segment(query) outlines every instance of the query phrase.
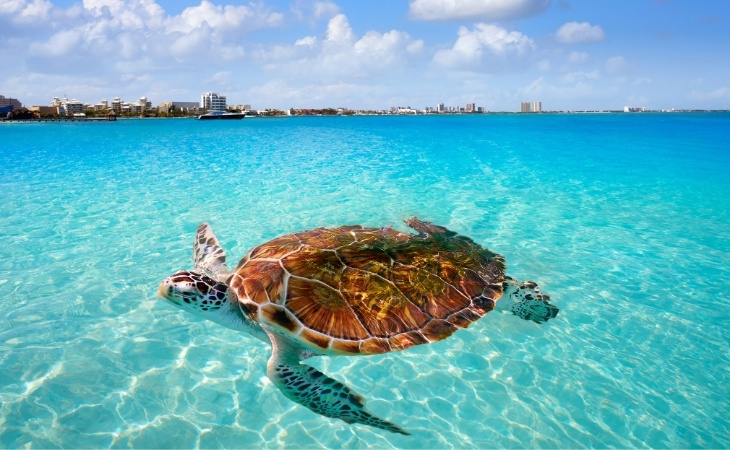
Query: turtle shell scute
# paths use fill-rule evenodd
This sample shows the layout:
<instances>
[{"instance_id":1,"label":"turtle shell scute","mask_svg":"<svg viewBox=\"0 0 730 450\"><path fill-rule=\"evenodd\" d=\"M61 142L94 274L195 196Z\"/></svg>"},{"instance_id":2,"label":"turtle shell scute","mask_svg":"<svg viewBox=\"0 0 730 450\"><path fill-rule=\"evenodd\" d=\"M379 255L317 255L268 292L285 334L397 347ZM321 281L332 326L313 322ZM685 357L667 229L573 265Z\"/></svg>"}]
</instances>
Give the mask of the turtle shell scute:
<instances>
[{"instance_id":1,"label":"turtle shell scute","mask_svg":"<svg viewBox=\"0 0 730 450\"><path fill-rule=\"evenodd\" d=\"M419 234L404 233L392 228L368 228L357 225L334 228L320 228L280 237L259 246L249 252L232 277L232 286L243 303L254 303L261 306L260 319L293 334L313 347L348 354L371 354L389 352L444 339L488 313L502 294L505 268L503 258L467 238L442 227L413 218L405 222Z\"/></svg>"}]
</instances>

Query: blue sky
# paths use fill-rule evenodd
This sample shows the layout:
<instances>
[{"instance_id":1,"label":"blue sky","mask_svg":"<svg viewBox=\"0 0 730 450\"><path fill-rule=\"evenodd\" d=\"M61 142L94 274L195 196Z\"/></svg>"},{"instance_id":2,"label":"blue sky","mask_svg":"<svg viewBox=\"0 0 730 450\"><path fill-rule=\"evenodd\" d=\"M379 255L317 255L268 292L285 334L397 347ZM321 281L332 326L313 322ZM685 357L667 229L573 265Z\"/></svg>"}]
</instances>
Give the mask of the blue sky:
<instances>
[{"instance_id":1,"label":"blue sky","mask_svg":"<svg viewBox=\"0 0 730 450\"><path fill-rule=\"evenodd\" d=\"M227 96L229 104L251 104L253 108L347 107L357 109L383 109L393 106L461 106L473 102L492 111L518 111L520 101L540 100L546 110L619 109L626 105L656 109L673 108L730 109L730 0L267 0L261 1L201 0L0 0L0 58L4 66L0 94L21 100L24 105L47 105L54 96L74 98L91 104L118 97L131 102L145 95L155 105L164 101L198 101L202 92L218 92Z\"/></svg>"}]
</instances>

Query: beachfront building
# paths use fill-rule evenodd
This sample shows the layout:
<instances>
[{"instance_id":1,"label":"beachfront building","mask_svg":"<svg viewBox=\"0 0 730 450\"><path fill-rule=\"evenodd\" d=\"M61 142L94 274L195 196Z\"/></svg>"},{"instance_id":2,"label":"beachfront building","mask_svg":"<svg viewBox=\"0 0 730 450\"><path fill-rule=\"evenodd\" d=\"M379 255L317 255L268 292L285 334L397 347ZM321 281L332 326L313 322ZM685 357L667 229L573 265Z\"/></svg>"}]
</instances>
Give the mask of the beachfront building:
<instances>
[{"instance_id":1,"label":"beachfront building","mask_svg":"<svg viewBox=\"0 0 730 450\"><path fill-rule=\"evenodd\" d=\"M150 101L144 96L143 96L136 102L135 106L139 107L141 109L141 113L149 110L152 108L151 101Z\"/></svg>"},{"instance_id":2,"label":"beachfront building","mask_svg":"<svg viewBox=\"0 0 730 450\"><path fill-rule=\"evenodd\" d=\"M143 114L151 109L151 102L145 97L141 97L137 102L133 103L121 103L121 112L129 114Z\"/></svg>"},{"instance_id":3,"label":"beachfront building","mask_svg":"<svg viewBox=\"0 0 730 450\"><path fill-rule=\"evenodd\" d=\"M232 105L228 106L228 109L231 110L245 112L249 112L252 110L250 104L240 104L238 105Z\"/></svg>"},{"instance_id":4,"label":"beachfront building","mask_svg":"<svg viewBox=\"0 0 730 450\"><path fill-rule=\"evenodd\" d=\"M73 116L74 114L78 114L83 113L85 105L81 102L75 99L71 100L70 101L65 95L63 99L59 99L58 97L54 97L52 101L50 106L57 108L58 114L62 116Z\"/></svg>"},{"instance_id":5,"label":"beachfront building","mask_svg":"<svg viewBox=\"0 0 730 450\"><path fill-rule=\"evenodd\" d=\"M52 101L50 106L56 109L56 113L60 116L65 116L66 114L66 110L65 106L68 101L68 100L65 96L63 100L62 100L57 97L54 97Z\"/></svg>"},{"instance_id":6,"label":"beachfront building","mask_svg":"<svg viewBox=\"0 0 730 450\"><path fill-rule=\"evenodd\" d=\"M200 106L198 102L181 101L166 101L168 102L163 102L158 105L157 108L158 113L170 114L177 115L197 115L201 112L200 110Z\"/></svg>"},{"instance_id":7,"label":"beachfront building","mask_svg":"<svg viewBox=\"0 0 730 450\"><path fill-rule=\"evenodd\" d=\"M109 105L107 100L103 99L98 103L92 106L91 110L101 112L105 111L109 109Z\"/></svg>"},{"instance_id":8,"label":"beachfront building","mask_svg":"<svg viewBox=\"0 0 730 450\"><path fill-rule=\"evenodd\" d=\"M436 110L438 113L442 113L446 111L445 104L443 103L439 103L436 108Z\"/></svg>"},{"instance_id":9,"label":"beachfront building","mask_svg":"<svg viewBox=\"0 0 730 450\"><path fill-rule=\"evenodd\" d=\"M643 107L635 107L625 106L624 108L624 112L645 112L645 108Z\"/></svg>"},{"instance_id":10,"label":"beachfront building","mask_svg":"<svg viewBox=\"0 0 730 450\"><path fill-rule=\"evenodd\" d=\"M125 102L118 97L114 97L110 105L106 100L102 100L101 103L94 105L90 105L90 110L97 111L111 110L118 114L121 113L130 115L143 114L152 109L152 104L147 98L143 96L133 103L129 102Z\"/></svg>"},{"instance_id":11,"label":"beachfront building","mask_svg":"<svg viewBox=\"0 0 730 450\"><path fill-rule=\"evenodd\" d=\"M12 98L7 98L0 94L0 116L4 117L14 110L19 110L22 108L22 104L16 99Z\"/></svg>"},{"instance_id":12,"label":"beachfront building","mask_svg":"<svg viewBox=\"0 0 730 450\"><path fill-rule=\"evenodd\" d=\"M396 110L397 115L398 114L417 114L417 110L413 109L409 106L404 107L402 106L398 106Z\"/></svg>"},{"instance_id":13,"label":"beachfront building","mask_svg":"<svg viewBox=\"0 0 730 450\"><path fill-rule=\"evenodd\" d=\"M467 103L466 106L465 112L468 113L472 113L476 112L476 108L475 103Z\"/></svg>"},{"instance_id":14,"label":"beachfront building","mask_svg":"<svg viewBox=\"0 0 730 450\"><path fill-rule=\"evenodd\" d=\"M200 107L205 109L208 111L226 111L226 96L223 96L217 93L206 93L201 96Z\"/></svg>"},{"instance_id":15,"label":"beachfront building","mask_svg":"<svg viewBox=\"0 0 730 450\"><path fill-rule=\"evenodd\" d=\"M528 102L521 102L520 107L520 112L525 113L530 112L530 103Z\"/></svg>"},{"instance_id":16,"label":"beachfront building","mask_svg":"<svg viewBox=\"0 0 730 450\"><path fill-rule=\"evenodd\" d=\"M60 116L59 107L51 106L28 106L28 110L32 112L37 113L38 117L49 117Z\"/></svg>"},{"instance_id":17,"label":"beachfront building","mask_svg":"<svg viewBox=\"0 0 730 450\"><path fill-rule=\"evenodd\" d=\"M0 108L12 106L15 109L21 109L22 105L20 101L16 99L12 98L7 98L3 95L0 95Z\"/></svg>"},{"instance_id":18,"label":"beachfront building","mask_svg":"<svg viewBox=\"0 0 730 450\"><path fill-rule=\"evenodd\" d=\"M531 111L534 112L542 112L542 106L540 101L533 101Z\"/></svg>"},{"instance_id":19,"label":"beachfront building","mask_svg":"<svg viewBox=\"0 0 730 450\"><path fill-rule=\"evenodd\" d=\"M83 114L85 107L83 103L75 99L69 101L66 99L65 106L65 116L73 116L77 114Z\"/></svg>"}]
</instances>

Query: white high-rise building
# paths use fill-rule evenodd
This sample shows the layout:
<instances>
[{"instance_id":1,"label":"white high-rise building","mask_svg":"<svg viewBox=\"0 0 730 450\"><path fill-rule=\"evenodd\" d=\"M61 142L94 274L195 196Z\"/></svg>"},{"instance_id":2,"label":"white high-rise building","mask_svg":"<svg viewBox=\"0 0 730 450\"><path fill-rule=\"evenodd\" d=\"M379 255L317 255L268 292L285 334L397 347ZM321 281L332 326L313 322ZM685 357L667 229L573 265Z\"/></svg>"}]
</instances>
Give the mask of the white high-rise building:
<instances>
[{"instance_id":1,"label":"white high-rise building","mask_svg":"<svg viewBox=\"0 0 730 450\"><path fill-rule=\"evenodd\" d=\"M527 112L542 112L542 106L540 101L535 101L531 102L521 102L520 111L524 113Z\"/></svg>"},{"instance_id":2,"label":"white high-rise building","mask_svg":"<svg viewBox=\"0 0 730 450\"><path fill-rule=\"evenodd\" d=\"M219 95L218 93L204 93L201 97L200 107L205 109L209 111L226 111L226 96Z\"/></svg>"}]
</instances>

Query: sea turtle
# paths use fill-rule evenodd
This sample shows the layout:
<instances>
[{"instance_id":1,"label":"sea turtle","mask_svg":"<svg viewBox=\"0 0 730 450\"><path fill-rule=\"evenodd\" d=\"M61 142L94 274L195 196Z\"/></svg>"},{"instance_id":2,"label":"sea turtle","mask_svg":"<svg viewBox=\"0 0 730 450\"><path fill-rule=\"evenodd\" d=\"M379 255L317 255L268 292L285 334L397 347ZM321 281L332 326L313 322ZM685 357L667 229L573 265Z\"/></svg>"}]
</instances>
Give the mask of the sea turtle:
<instances>
[{"instance_id":1,"label":"sea turtle","mask_svg":"<svg viewBox=\"0 0 730 450\"><path fill-rule=\"evenodd\" d=\"M279 237L250 250L232 272L227 269L225 253L209 225L205 223L198 227L194 245L194 270L176 273L160 282L158 294L177 307L235 330L246 331L273 347L267 366L268 377L285 396L319 414L404 434L410 434L400 427L373 415L365 409L363 398L344 385L300 361L316 355L371 355L406 349L412 346L442 340L490 312L501 297L500 308L537 323L556 317L558 310L533 282L519 282L504 275L504 259L467 238L439 226L413 218L404 222L419 234L404 233L391 228L367 228L360 226L344 226L332 229L320 228Z\"/></svg>"}]
</instances>

